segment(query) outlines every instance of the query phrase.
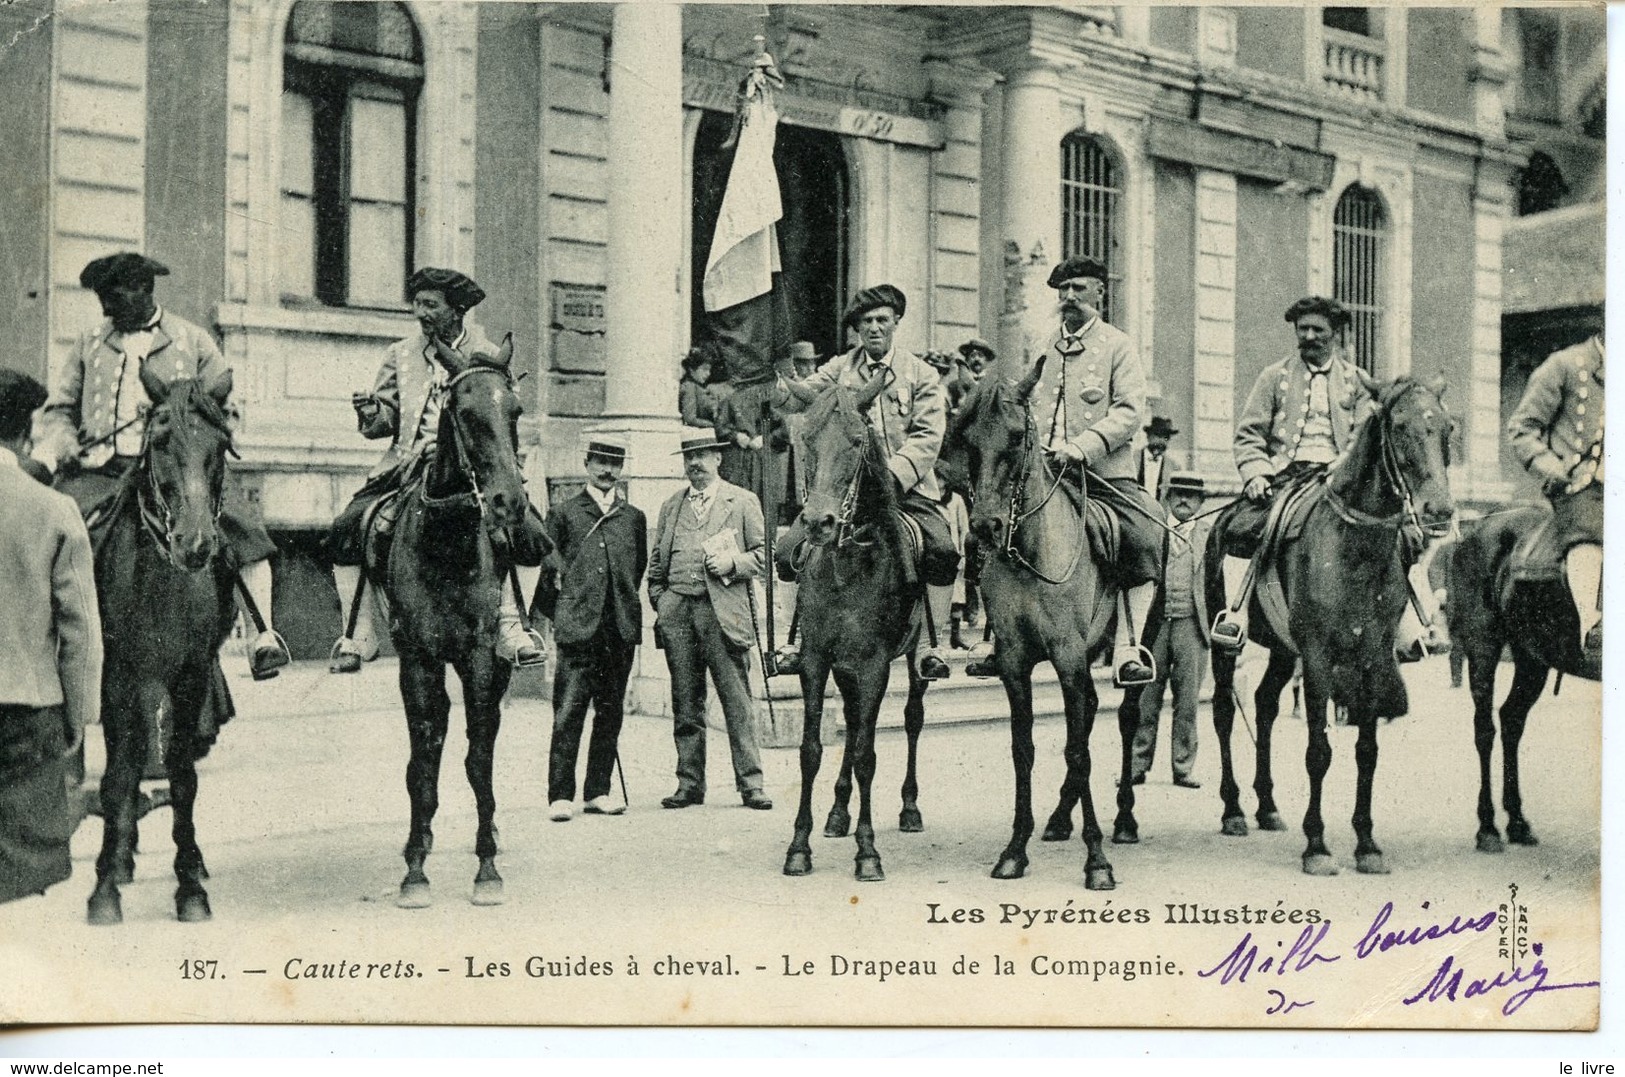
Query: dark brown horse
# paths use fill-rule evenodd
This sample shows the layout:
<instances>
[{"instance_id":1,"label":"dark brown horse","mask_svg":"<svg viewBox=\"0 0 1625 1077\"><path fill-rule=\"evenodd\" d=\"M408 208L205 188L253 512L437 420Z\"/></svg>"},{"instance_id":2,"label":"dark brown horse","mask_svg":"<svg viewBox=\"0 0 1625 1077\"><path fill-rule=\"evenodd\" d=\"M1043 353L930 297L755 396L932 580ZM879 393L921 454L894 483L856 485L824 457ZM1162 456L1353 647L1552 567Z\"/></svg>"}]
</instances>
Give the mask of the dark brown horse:
<instances>
[{"instance_id":1,"label":"dark brown horse","mask_svg":"<svg viewBox=\"0 0 1625 1077\"><path fill-rule=\"evenodd\" d=\"M224 406L232 388L229 371L207 386L188 379L166 384L143 368L140 379L153 404L138 465L128 473L108 510L107 531L97 550L95 573L103 626L104 658L102 711L107 763L99 791L105 824L95 887L88 901L88 920L95 925L122 922L119 886L133 876L139 780L149 753L149 715L167 711L157 725L168 734L163 750L173 808L177 917L186 923L206 920L212 915L203 882L208 877L192 818L198 786L196 762L213 743L214 733L199 722L212 691L225 689L218 679L218 652L237 612L232 598L234 570L219 553L223 544L217 528L231 438Z\"/></svg>"},{"instance_id":2,"label":"dark brown horse","mask_svg":"<svg viewBox=\"0 0 1625 1077\"><path fill-rule=\"evenodd\" d=\"M1449 624L1453 645L1465 655L1474 710L1474 737L1480 761L1477 849L1495 854L1504 851L1492 794L1491 761L1495 738L1494 693L1496 672L1505 649L1512 651L1514 679L1500 710L1503 801L1508 818L1506 838L1516 844L1533 845L1539 843L1523 813L1519 774L1519 747L1530 710L1543 693L1550 669L1595 681L1602 679L1599 665L1587 662L1580 644L1578 618L1562 578L1512 583L1508 577L1512 551L1552 514L1538 505L1497 511L1465 527L1452 555L1448 585Z\"/></svg>"},{"instance_id":3,"label":"dark brown horse","mask_svg":"<svg viewBox=\"0 0 1625 1077\"><path fill-rule=\"evenodd\" d=\"M517 422L521 408L511 384L511 334L496 356L464 355L438 343L439 360L448 372L435 449L420 482L407 486L383 581L391 612L391 636L399 656L399 683L407 718L411 754L405 776L412 814L404 852L407 868L396 904L404 908L426 907L432 898L423 867L433 845L432 824L438 805L438 779L449 718L446 666L454 667L462 684L468 742L465 771L475 797L478 819L475 850L479 863L472 896L476 905L500 904L503 884L496 867L497 842L492 756L512 667L495 653L500 591L507 583L513 537L529 509L517 458Z\"/></svg>"},{"instance_id":4,"label":"dark brown horse","mask_svg":"<svg viewBox=\"0 0 1625 1077\"><path fill-rule=\"evenodd\" d=\"M919 624L916 608L922 585L908 583L900 534L896 525L897 500L884 446L863 417L885 384L878 377L860 392L836 384L824 389L807 410L804 440L812 482L801 515L808 543L797 599L801 638L804 726L800 760L802 781L798 814L783 870L788 876L809 874L811 866L812 793L822 756L821 725L826 685L832 674L843 701L847 737L841 779L824 833L844 837L849 823L847 801L855 774L859 795L854 876L862 882L884 879L871 819L871 788L875 770L875 727L893 659L908 650ZM927 682L920 678L909 654L910 691L903 715L909 748L899 829L914 832L923 828L917 802L916 754Z\"/></svg>"},{"instance_id":5,"label":"dark brown horse","mask_svg":"<svg viewBox=\"0 0 1625 1077\"><path fill-rule=\"evenodd\" d=\"M1070 829L1069 808L1081 800L1086 851L1085 884L1088 889L1112 889L1115 883L1089 789L1092 766L1089 742L1099 701L1089 663L1107 633L1117 593L1093 560L1083 504L1062 484L1069 481L1045 458L1028 403L1045 364L1042 357L1020 382L986 378L962 407L949 434L950 456L963 455L976 492L971 527L989 555L981 576L986 614L997 642L995 657L1010 705L1011 752L1016 782L1013 831L991 874L1000 880L1022 877L1028 864L1027 847L1034 828L1031 776L1034 761L1032 671L1043 660L1053 664L1062 687L1067 726L1065 753L1067 776L1051 827ZM1119 713L1122 753L1115 841L1138 840L1132 812L1131 751L1139 708L1123 707Z\"/></svg>"},{"instance_id":6,"label":"dark brown horse","mask_svg":"<svg viewBox=\"0 0 1625 1077\"><path fill-rule=\"evenodd\" d=\"M1270 762L1271 733L1281 696L1300 655L1303 663L1303 698L1309 738L1306 760L1311 789L1303 826L1308 843L1301 859L1306 874L1331 875L1338 870L1324 839L1320 794L1333 755L1326 725L1328 699L1345 707L1358 733L1355 754L1358 775L1354 817L1357 871L1385 874L1384 854L1373 839L1372 798L1378 754L1378 721L1407 713L1408 699L1393 651L1395 631L1409 595L1401 551L1401 529L1441 536L1449 529L1454 510L1447 479L1452 423L1442 401L1443 385L1402 378L1388 385L1371 385L1377 405L1343 458L1320 480L1300 533L1286 540L1275 555L1289 613L1288 640L1272 629L1255 592L1251 612L1252 638L1270 650L1269 665L1255 693L1257 825L1266 830L1286 829L1274 801ZM1230 744L1235 712L1235 655L1214 652L1214 721L1221 754L1222 833L1243 836L1248 827L1241 809ZM1209 609L1226 608L1222 564L1231 510L1219 514L1205 551Z\"/></svg>"}]
</instances>

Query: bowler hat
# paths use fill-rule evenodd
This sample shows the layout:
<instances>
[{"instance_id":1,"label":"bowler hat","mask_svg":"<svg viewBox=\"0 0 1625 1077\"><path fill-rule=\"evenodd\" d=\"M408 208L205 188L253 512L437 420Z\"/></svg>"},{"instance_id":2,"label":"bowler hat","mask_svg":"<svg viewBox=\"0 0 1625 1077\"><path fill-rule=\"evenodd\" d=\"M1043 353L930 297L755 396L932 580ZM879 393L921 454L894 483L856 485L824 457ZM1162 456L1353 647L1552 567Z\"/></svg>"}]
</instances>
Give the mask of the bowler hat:
<instances>
[{"instance_id":1,"label":"bowler hat","mask_svg":"<svg viewBox=\"0 0 1625 1077\"><path fill-rule=\"evenodd\" d=\"M1049 287L1057 289L1066 281L1081 278L1093 278L1105 283L1108 279L1108 271L1103 263L1095 259L1082 256L1075 256L1067 259L1054 268L1047 281Z\"/></svg>"},{"instance_id":2,"label":"bowler hat","mask_svg":"<svg viewBox=\"0 0 1625 1077\"><path fill-rule=\"evenodd\" d=\"M854 295L843 317L843 324L854 329L857 321L865 314L881 307L890 307L899 320L904 316L906 308L906 297L901 290L890 284L882 284L860 290Z\"/></svg>"},{"instance_id":3,"label":"bowler hat","mask_svg":"<svg viewBox=\"0 0 1625 1077\"><path fill-rule=\"evenodd\" d=\"M115 284L150 284L157 276L169 274L169 269L157 261L135 252L124 251L92 260L84 267L79 278L81 286L98 293Z\"/></svg>"},{"instance_id":4,"label":"bowler hat","mask_svg":"<svg viewBox=\"0 0 1625 1077\"><path fill-rule=\"evenodd\" d=\"M974 351L979 351L985 354L988 360L996 360L996 350L986 341L979 338L971 338L959 346L958 350L961 355L967 357Z\"/></svg>"},{"instance_id":5,"label":"bowler hat","mask_svg":"<svg viewBox=\"0 0 1625 1077\"><path fill-rule=\"evenodd\" d=\"M670 455L686 454L694 452L715 449L719 450L726 447L726 443L717 439L714 434L701 433L684 437L679 448Z\"/></svg>"},{"instance_id":6,"label":"bowler hat","mask_svg":"<svg viewBox=\"0 0 1625 1077\"><path fill-rule=\"evenodd\" d=\"M1166 486L1166 493L1189 493L1199 495L1205 495L1205 481L1200 475L1189 472L1174 472L1169 476Z\"/></svg>"},{"instance_id":7,"label":"bowler hat","mask_svg":"<svg viewBox=\"0 0 1625 1077\"><path fill-rule=\"evenodd\" d=\"M789 357L792 362L806 362L816 364L821 357L818 353L815 345L808 341L795 341L791 347Z\"/></svg>"},{"instance_id":8,"label":"bowler hat","mask_svg":"<svg viewBox=\"0 0 1625 1077\"><path fill-rule=\"evenodd\" d=\"M447 303L461 312L466 312L479 304L487 295L471 278L456 270L431 267L426 267L413 272L407 281L406 290L408 299L415 297L419 292L427 290L438 290L444 295Z\"/></svg>"},{"instance_id":9,"label":"bowler hat","mask_svg":"<svg viewBox=\"0 0 1625 1077\"><path fill-rule=\"evenodd\" d=\"M606 460L624 463L629 455L629 447L626 439L617 435L605 434L593 434L587 440L586 455L602 458Z\"/></svg>"},{"instance_id":10,"label":"bowler hat","mask_svg":"<svg viewBox=\"0 0 1625 1077\"><path fill-rule=\"evenodd\" d=\"M1179 430L1172 424L1171 420L1163 416L1154 416L1151 421L1144 429L1148 435L1170 438L1178 434Z\"/></svg>"}]
</instances>

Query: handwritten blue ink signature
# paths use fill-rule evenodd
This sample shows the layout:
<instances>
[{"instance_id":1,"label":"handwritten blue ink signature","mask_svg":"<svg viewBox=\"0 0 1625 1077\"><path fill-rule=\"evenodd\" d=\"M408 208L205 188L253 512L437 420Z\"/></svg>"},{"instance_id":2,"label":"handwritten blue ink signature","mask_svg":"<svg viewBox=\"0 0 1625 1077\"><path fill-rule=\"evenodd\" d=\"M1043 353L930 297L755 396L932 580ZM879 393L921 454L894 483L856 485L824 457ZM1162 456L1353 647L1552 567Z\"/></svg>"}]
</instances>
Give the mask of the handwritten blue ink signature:
<instances>
[{"instance_id":1,"label":"handwritten blue ink signature","mask_svg":"<svg viewBox=\"0 0 1625 1077\"><path fill-rule=\"evenodd\" d=\"M1534 964L1528 970L1519 965L1508 971L1497 972L1492 978L1469 978L1466 970L1456 965L1453 956L1447 955L1427 984L1414 994L1401 1001L1408 1006L1421 1002L1454 1001L1474 998L1498 990L1522 984L1528 985L1506 997L1501 1010L1503 1016L1512 1016L1537 994L1570 989L1600 987L1600 981L1547 984L1550 972L1543 960L1544 944L1535 942L1531 948L1535 956Z\"/></svg>"}]
</instances>

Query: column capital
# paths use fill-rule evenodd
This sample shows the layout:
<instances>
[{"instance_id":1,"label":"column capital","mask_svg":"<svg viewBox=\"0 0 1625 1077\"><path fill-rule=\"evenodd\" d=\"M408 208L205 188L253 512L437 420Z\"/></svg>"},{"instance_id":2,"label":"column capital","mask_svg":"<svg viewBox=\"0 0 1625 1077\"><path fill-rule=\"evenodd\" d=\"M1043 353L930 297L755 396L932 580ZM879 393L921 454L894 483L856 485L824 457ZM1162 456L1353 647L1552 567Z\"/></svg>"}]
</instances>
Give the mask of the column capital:
<instances>
[{"instance_id":1,"label":"column capital","mask_svg":"<svg viewBox=\"0 0 1625 1077\"><path fill-rule=\"evenodd\" d=\"M1003 79L998 73L971 61L931 57L924 60L923 67L929 79L929 96L951 107L981 110L985 107L985 93Z\"/></svg>"}]
</instances>

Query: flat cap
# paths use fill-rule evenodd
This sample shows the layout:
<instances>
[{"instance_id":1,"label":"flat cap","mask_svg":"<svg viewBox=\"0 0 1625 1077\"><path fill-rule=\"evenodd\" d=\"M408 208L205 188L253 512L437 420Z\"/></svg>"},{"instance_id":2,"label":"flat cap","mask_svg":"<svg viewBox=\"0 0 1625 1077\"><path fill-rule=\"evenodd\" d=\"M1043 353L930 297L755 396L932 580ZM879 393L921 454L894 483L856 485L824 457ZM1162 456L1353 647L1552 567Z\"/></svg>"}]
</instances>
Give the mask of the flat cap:
<instances>
[{"instance_id":1,"label":"flat cap","mask_svg":"<svg viewBox=\"0 0 1625 1077\"><path fill-rule=\"evenodd\" d=\"M476 306L486 297L486 293L470 277L455 270L431 267L426 267L416 271L408 278L406 290L409 301L421 291L436 290L441 291L449 304L460 311L465 312Z\"/></svg>"},{"instance_id":2,"label":"flat cap","mask_svg":"<svg viewBox=\"0 0 1625 1077\"><path fill-rule=\"evenodd\" d=\"M84 267L79 278L81 286L97 293L114 284L150 284L157 276L168 275L171 270L157 261L135 252L124 251L92 260Z\"/></svg>"}]
</instances>

